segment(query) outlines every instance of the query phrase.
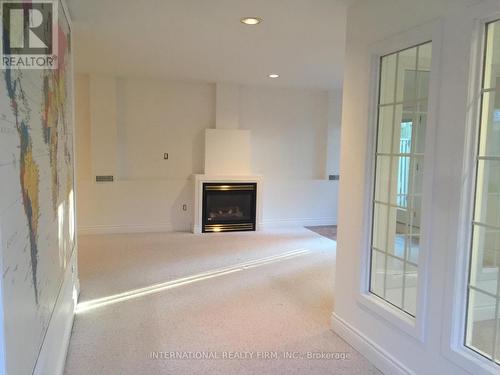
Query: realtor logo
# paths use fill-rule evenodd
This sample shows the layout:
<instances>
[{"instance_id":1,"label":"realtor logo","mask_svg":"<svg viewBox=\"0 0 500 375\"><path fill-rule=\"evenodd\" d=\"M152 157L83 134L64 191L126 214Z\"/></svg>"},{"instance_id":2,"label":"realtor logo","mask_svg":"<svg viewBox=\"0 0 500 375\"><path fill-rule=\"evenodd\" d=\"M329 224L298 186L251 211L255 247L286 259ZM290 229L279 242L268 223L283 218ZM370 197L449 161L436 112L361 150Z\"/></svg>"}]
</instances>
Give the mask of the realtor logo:
<instances>
[{"instance_id":1,"label":"realtor logo","mask_svg":"<svg viewBox=\"0 0 500 375\"><path fill-rule=\"evenodd\" d=\"M1 0L2 22L1 55L2 68L7 69L13 68L24 69L57 69L57 1L46 0L40 1Z\"/></svg>"}]
</instances>

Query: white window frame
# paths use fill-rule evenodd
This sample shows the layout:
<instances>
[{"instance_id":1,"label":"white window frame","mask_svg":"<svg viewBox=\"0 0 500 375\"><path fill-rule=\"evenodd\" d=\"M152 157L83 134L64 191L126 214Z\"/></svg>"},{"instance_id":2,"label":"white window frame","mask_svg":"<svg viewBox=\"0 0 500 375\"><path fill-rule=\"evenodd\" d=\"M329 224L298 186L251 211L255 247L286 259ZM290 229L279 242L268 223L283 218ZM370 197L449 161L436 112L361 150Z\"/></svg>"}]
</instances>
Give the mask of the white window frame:
<instances>
[{"instance_id":1,"label":"white window frame","mask_svg":"<svg viewBox=\"0 0 500 375\"><path fill-rule=\"evenodd\" d=\"M362 244L362 251L360 288L357 300L361 305L383 318L388 322L421 342L425 342L425 326L427 310L426 302L427 296L428 257L432 227L431 209L432 205L432 191L434 176L433 160L435 153L435 142L437 126L439 87L439 72L441 57L442 25L440 20L419 26L373 45L371 49L371 86L369 116L369 127L367 144L366 175L364 211L364 232ZM375 186L375 150L377 139L377 131L381 58L386 55L419 45L432 41L432 57L429 88L425 142L421 226L421 235L418 265L418 276L416 310L415 318L370 292L371 252L371 240L373 217L373 194Z\"/></svg>"},{"instance_id":2,"label":"white window frame","mask_svg":"<svg viewBox=\"0 0 500 375\"><path fill-rule=\"evenodd\" d=\"M499 366L465 345L465 336L467 305L467 288L471 255L472 220L474 209L474 194L476 182L476 165L477 149L480 126L481 97L482 81L484 68L486 25L491 22L500 19L500 12L481 8L478 13L490 15L484 19L480 14L472 15L474 19L474 27L471 45L471 54L469 72L469 87L467 103L475 103L467 113L465 145L462 179L463 183L460 201L459 225L457 229L457 247L456 260L453 269L449 270L446 276L448 286L444 294L450 296L442 307L451 313L451 318L443 324L443 337L441 350L444 356L453 362L476 375L497 375L499 371Z\"/></svg>"}]
</instances>

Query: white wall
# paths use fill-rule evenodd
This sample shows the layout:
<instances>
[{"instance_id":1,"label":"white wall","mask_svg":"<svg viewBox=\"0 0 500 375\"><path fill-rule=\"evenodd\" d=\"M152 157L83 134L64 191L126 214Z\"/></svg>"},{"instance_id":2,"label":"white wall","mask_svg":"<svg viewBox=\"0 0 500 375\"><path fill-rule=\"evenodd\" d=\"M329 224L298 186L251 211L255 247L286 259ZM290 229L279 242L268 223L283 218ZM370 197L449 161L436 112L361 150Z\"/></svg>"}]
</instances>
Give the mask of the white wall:
<instances>
[{"instance_id":1,"label":"white wall","mask_svg":"<svg viewBox=\"0 0 500 375\"><path fill-rule=\"evenodd\" d=\"M329 103L335 108L336 102L329 101L328 92L319 90L305 90L281 88L272 88L257 86L243 86L240 90L240 128L252 130L252 160L253 172L264 175L264 204L263 223L267 226L301 224L308 225L336 223L337 189L338 182L326 180L327 160L331 160L340 153L333 137L329 139L329 129L336 125L334 116L329 117Z\"/></svg>"},{"instance_id":2,"label":"white wall","mask_svg":"<svg viewBox=\"0 0 500 375\"><path fill-rule=\"evenodd\" d=\"M333 328L388 374L483 374L467 357L457 355L451 348L452 341L449 331L450 320L453 315L452 301L457 259L463 257L459 251L462 247L459 235L459 209L464 183L464 170L462 163L466 138L466 120L471 108L468 104L469 68L475 21L500 11L499 1L434 0L405 1L383 0L362 0L349 8L348 18L346 69L344 83L341 147L341 174L338 245ZM435 153L431 164L425 166L434 172L434 183L431 187L432 204L422 218L432 227L429 233L430 247L422 250L429 253L428 282L426 289L427 314L416 317L424 322L423 342L407 333L394 314L383 314L360 303L362 261L367 251L364 241L370 225L365 216L366 190L370 159L367 159L368 134L373 123L369 120L372 62L371 51L374 45L389 38L394 41L400 33L413 34L412 28L432 20L439 23L438 36L442 38L441 48L432 58L440 60L441 66L438 87L438 96L433 105L437 121L436 145L428 144L426 151Z\"/></svg>"},{"instance_id":3,"label":"white wall","mask_svg":"<svg viewBox=\"0 0 500 375\"><path fill-rule=\"evenodd\" d=\"M278 178L305 179L317 179L324 178L326 158L328 109L328 97L326 91L271 88L252 86L243 86L240 93L240 128L252 130L253 156L253 168L255 172L265 175L267 180Z\"/></svg>"},{"instance_id":4,"label":"white wall","mask_svg":"<svg viewBox=\"0 0 500 375\"><path fill-rule=\"evenodd\" d=\"M116 80L116 102L107 104L116 106L117 171L114 183L95 183L91 165L92 151L91 81L100 77L79 74L76 79L77 171L79 211L78 223L80 232L121 232L149 230L189 230L192 219L193 191L189 176L194 173L203 173L204 155L204 129L215 127L216 95L214 84L145 80L134 78L121 78ZM330 112L328 92L320 90L290 89L240 86L238 90L239 102L234 105L240 111L232 116L239 119L239 128L252 130L252 172L264 175L264 222L271 226L282 225L327 224L336 222L337 182L324 180L327 173L327 160L334 160L338 152L338 138L328 136L332 127L338 129L340 124ZM169 152L169 160L163 160L164 152ZM183 203L187 205L187 211L182 210ZM340 101L334 100L338 110Z\"/></svg>"},{"instance_id":5,"label":"white wall","mask_svg":"<svg viewBox=\"0 0 500 375\"><path fill-rule=\"evenodd\" d=\"M191 185L188 179L191 174L203 172L204 130L214 124L214 104L215 94L213 86L208 84L174 83L164 84L152 80L124 79L115 80L117 102L110 101L107 105L116 105L116 148L112 150L117 156L115 183L97 183L90 164L93 138L91 131L91 109L89 97L92 79L102 78L77 74L76 78L77 168L78 200L79 204L78 221L80 230L120 232L150 230L188 230L191 221L192 195ZM168 160L164 160L164 153L169 153ZM187 211L183 211L182 204L187 204Z\"/></svg>"},{"instance_id":6,"label":"white wall","mask_svg":"<svg viewBox=\"0 0 500 375\"><path fill-rule=\"evenodd\" d=\"M156 179L185 180L193 173L203 172L204 140L204 129L214 126L214 112L215 94L213 85L198 83L181 83L171 82L167 84L151 80L131 79L117 79L117 121L119 166L118 179L135 180ZM169 152L169 160L164 160L164 152Z\"/></svg>"}]
</instances>

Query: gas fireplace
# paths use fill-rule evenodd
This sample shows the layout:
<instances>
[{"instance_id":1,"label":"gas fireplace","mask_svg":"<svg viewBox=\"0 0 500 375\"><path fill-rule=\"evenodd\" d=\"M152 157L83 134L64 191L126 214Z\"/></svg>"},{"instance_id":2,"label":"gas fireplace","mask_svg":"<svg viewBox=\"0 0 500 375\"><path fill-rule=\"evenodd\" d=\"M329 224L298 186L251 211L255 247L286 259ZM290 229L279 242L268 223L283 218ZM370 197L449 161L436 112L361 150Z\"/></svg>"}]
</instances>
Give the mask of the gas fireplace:
<instances>
[{"instance_id":1,"label":"gas fireplace","mask_svg":"<svg viewBox=\"0 0 500 375\"><path fill-rule=\"evenodd\" d=\"M255 231L256 227L256 205L257 183L203 183L202 233L213 232L244 231Z\"/></svg>"}]
</instances>

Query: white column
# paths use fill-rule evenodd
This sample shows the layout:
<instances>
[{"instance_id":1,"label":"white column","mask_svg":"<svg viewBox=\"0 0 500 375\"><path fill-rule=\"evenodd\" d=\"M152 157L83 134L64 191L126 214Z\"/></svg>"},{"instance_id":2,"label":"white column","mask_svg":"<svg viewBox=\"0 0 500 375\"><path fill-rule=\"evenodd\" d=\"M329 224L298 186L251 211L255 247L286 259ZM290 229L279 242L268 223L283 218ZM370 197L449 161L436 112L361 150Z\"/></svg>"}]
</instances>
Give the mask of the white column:
<instances>
[{"instance_id":1,"label":"white column","mask_svg":"<svg viewBox=\"0 0 500 375\"><path fill-rule=\"evenodd\" d=\"M339 175L340 155L341 120L342 118L342 89L328 91L328 121L327 136L326 159L326 167L325 176L327 179L329 175Z\"/></svg>"},{"instance_id":2,"label":"white column","mask_svg":"<svg viewBox=\"0 0 500 375\"><path fill-rule=\"evenodd\" d=\"M116 175L117 167L117 143L116 98L116 80L112 77L97 76L91 75L89 89L90 99L91 148L92 170L93 176L100 175Z\"/></svg>"},{"instance_id":3,"label":"white column","mask_svg":"<svg viewBox=\"0 0 500 375\"><path fill-rule=\"evenodd\" d=\"M239 87L237 84L221 83L216 83L216 129L239 129Z\"/></svg>"}]
</instances>

